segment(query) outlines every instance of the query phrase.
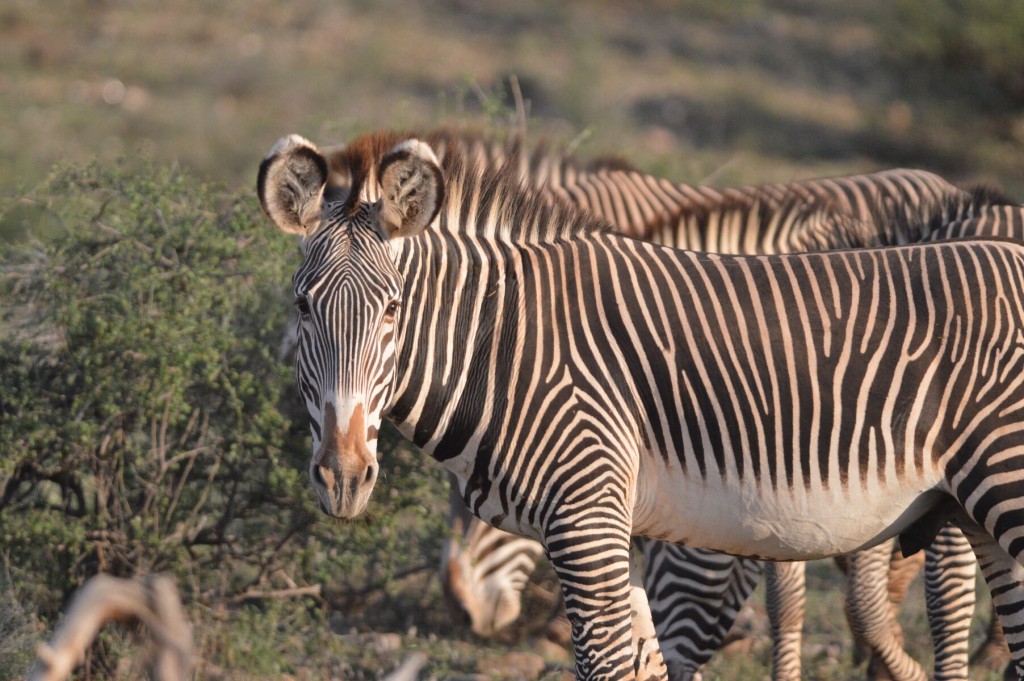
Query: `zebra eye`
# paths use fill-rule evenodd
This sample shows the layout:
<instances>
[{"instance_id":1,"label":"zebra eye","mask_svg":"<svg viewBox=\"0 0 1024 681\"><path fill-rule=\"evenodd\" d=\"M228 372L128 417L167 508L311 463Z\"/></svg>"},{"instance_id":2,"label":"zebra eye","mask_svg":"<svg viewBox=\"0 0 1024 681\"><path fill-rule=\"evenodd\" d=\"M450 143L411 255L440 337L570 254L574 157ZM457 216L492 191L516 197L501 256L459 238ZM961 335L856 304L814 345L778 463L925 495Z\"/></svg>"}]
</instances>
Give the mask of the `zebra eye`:
<instances>
[{"instance_id":1,"label":"zebra eye","mask_svg":"<svg viewBox=\"0 0 1024 681\"><path fill-rule=\"evenodd\" d=\"M303 321L308 321L311 314L311 310L308 301L305 296L297 296L294 302L296 309L298 310L299 314Z\"/></svg>"},{"instance_id":2,"label":"zebra eye","mask_svg":"<svg viewBox=\"0 0 1024 681\"><path fill-rule=\"evenodd\" d=\"M385 309L384 314L385 319L389 321L393 321L397 314L400 308L400 303L394 300L389 303Z\"/></svg>"}]
</instances>

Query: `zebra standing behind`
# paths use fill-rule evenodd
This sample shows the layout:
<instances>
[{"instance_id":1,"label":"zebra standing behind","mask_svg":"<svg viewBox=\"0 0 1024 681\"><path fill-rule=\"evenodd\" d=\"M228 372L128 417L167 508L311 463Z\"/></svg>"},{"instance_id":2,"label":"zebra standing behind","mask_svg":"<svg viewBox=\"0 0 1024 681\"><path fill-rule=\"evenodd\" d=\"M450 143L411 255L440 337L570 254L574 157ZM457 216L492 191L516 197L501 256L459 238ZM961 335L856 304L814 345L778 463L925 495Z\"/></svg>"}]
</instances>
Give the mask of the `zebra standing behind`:
<instances>
[{"instance_id":1,"label":"zebra standing behind","mask_svg":"<svg viewBox=\"0 0 1024 681\"><path fill-rule=\"evenodd\" d=\"M1002 236L1024 241L1024 207L988 189L965 191L926 171L898 169L863 175L719 190L706 187L673 184L630 169L598 169L592 172L579 172L552 189L596 216L608 218L623 232L670 246L717 252L770 253L900 244L967 236ZM714 566L715 556L700 556L689 549L641 539L647 561L663 566L646 572L647 591L665 655L686 651L676 662L678 679L686 678L716 650L746 593L743 580L732 578L718 583L726 600L716 633L713 619L700 626L702 607L673 573L686 574L686 558ZM893 577L904 586L892 593L885 587L890 552L884 544L851 557L846 607L853 634L879 657L872 662L895 680L925 679L923 670L902 648L902 633L891 609L901 598L918 563L893 558ZM958 529L946 528L933 550L929 547L926 575L929 612L935 646L935 679L967 679L970 622L974 603L975 562L969 546ZM803 564L771 563L769 567L768 612L773 623L773 679L799 679L803 597ZM756 584L756 572L746 584Z\"/></svg>"},{"instance_id":2,"label":"zebra standing behind","mask_svg":"<svg viewBox=\"0 0 1024 681\"><path fill-rule=\"evenodd\" d=\"M542 539L563 587L580 678L631 678L638 652L629 615L629 533L751 556L801 560L854 551L900 533L907 546L924 546L947 520L954 519L972 540L1020 673L1022 634L1014 605L1022 599L1021 485L1015 464L1021 447L1024 247L1003 242L970 242L791 256L733 257L674 251L611 234L603 224L526 192L503 175L446 157L443 170L424 143L381 134L351 148L354 188L346 201L325 195L326 162L313 146L293 137L282 142L260 168L260 201L280 228L305 234L303 263L294 279L302 324L296 368L315 443L311 475L324 511L347 518L364 510L376 478L375 444L381 416L388 412L406 435L452 470L473 513L502 528ZM355 188L364 183L381 199L367 202ZM832 518L814 512L828 504Z\"/></svg>"}]
</instances>

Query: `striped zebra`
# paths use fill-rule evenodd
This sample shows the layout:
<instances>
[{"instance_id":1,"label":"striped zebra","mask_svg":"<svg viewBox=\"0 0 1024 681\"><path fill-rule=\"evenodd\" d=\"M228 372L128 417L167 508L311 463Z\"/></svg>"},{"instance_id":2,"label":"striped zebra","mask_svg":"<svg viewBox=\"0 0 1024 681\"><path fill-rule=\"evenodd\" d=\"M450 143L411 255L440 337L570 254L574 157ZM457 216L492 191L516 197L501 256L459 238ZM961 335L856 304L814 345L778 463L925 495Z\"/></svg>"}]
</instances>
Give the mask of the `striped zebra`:
<instances>
[{"instance_id":1,"label":"striped zebra","mask_svg":"<svg viewBox=\"0 0 1024 681\"><path fill-rule=\"evenodd\" d=\"M537 541L494 529L472 516L458 494L457 487L453 482L451 489L449 523L453 536L443 544L441 556L441 582L445 597L456 616L465 615L473 632L480 636L489 637L511 624L519 617L522 607L522 593L535 569L544 548Z\"/></svg>"},{"instance_id":2,"label":"striped zebra","mask_svg":"<svg viewBox=\"0 0 1024 681\"><path fill-rule=\"evenodd\" d=\"M488 163L513 155L521 178L539 187L573 192L569 197L594 214L615 213L620 229L680 247L699 238L707 248L781 248L859 246L883 240L905 241L935 234L952 225L972 224L979 234L1019 231L1020 213L994 217L986 212L999 209L993 196L964 193L930 172L904 170L803 183L723 190L675 185L637 173L621 164L584 166L540 147L517 157L502 143L459 132L441 131L444 140L457 140L464 152ZM657 571L647 570L646 586L652 600L659 635L676 678L686 678L717 650L746 595L755 585L761 569L757 562L732 559L693 549L648 542L645 550L666 552ZM520 607L518 586L523 584L541 550L539 546L475 522L464 523L466 546L450 543L441 567L447 594L468 612L475 632L487 635L516 617ZM925 677L918 664L903 651L901 633L882 590L889 553L884 545L855 558L854 580L863 580L864 585L851 584L847 606L852 628L879 657L891 677L902 680ZM929 580L936 592L953 594L951 603L931 598L938 679L967 677L967 629L973 604L962 597L963 584L973 585L973 562L959 572L943 571L940 578ZM775 678L798 678L803 598L802 565L776 566L769 573L769 610L776 639L773 652ZM863 214L880 201L899 207L914 230L896 234L883 232ZM836 212L843 217L853 212L867 229L842 244L830 220ZM771 583L780 572L785 578L783 584L799 590L792 594ZM961 536L959 554L971 552ZM672 588L659 588L658 580L668 581ZM822 201L842 209L821 209ZM453 518L465 512L453 506ZM517 558L503 565L503 560L514 554ZM679 216L672 223L664 216Z\"/></svg>"},{"instance_id":3,"label":"striped zebra","mask_svg":"<svg viewBox=\"0 0 1024 681\"><path fill-rule=\"evenodd\" d=\"M622 231L679 248L691 245L718 250L748 247L760 250L869 245L878 241L907 242L971 222L977 233L1014 232L1013 217L1020 223L1019 207L1005 219L985 213L1001 209L992 195L965 193L932 173L904 170L816 181L725 190L672 185L616 163L613 167L585 166L541 148L517 158L521 177L535 186L559 192L595 216L608 217ZM675 678L689 678L717 649L760 575L760 563L688 548L643 541L648 566L645 582L663 651ZM453 499L452 514L464 531L447 543L442 560L442 581L450 598L468 613L474 632L487 636L519 616L521 589L541 552L540 545L464 519L465 509ZM902 633L890 608L885 576L892 548L885 544L854 559L847 606L853 629L893 679L923 679L925 673L902 649ZM944 570L928 581L937 592L955 594L950 604L932 597L937 679L966 678L968 630L974 600L964 597L965 583L973 597L974 565L969 546L963 538L935 558L961 567L956 571ZM803 565L772 565L769 574L769 610L773 631L774 678L799 678L803 598ZM900 234L886 233L868 214L881 201L901 209L905 223L915 231ZM498 142L456 135L455 140L489 163L512 153ZM855 242L831 225L834 215L857 218L865 226ZM956 557L966 554L970 560L965 564Z\"/></svg>"},{"instance_id":4,"label":"striped zebra","mask_svg":"<svg viewBox=\"0 0 1024 681\"><path fill-rule=\"evenodd\" d=\"M648 593L658 593L656 625L659 640L668 636L671 643L665 655L672 679L688 679L720 649L744 602L757 586L762 572L762 563L695 548L645 541L640 547L647 552L644 583ZM452 612L467 618L470 628L479 636L491 636L517 619L522 609L522 592L544 549L539 542L499 530L473 517L457 493L451 495L449 517L452 537L442 545L441 582ZM582 179L598 171L634 171L627 162L613 157L585 163L541 145L528 148L519 137L509 141L463 130L441 128L432 132L435 151L443 156L448 142L459 147L459 152L482 164L511 163L522 181L539 189L556 191L577 186ZM351 179L345 160L345 145L323 149L330 169L329 184L347 192ZM769 608L773 620L802 621L802 615ZM802 594L785 595L778 604L803 608ZM634 233L654 232L648 226L638 224L626 226ZM591 212L600 216L600 207L590 207ZM799 654L799 630L794 640Z\"/></svg>"},{"instance_id":5,"label":"striped zebra","mask_svg":"<svg viewBox=\"0 0 1024 681\"><path fill-rule=\"evenodd\" d=\"M308 143L289 137L260 165L260 202L280 229L306 234L295 286L302 318L296 373L309 410L314 447L311 476L324 511L347 518L364 510L376 478L376 435L383 413L457 476L470 510L497 526L543 540L564 591L580 678L628 678L657 641L634 640L629 583L629 532L750 556L791 560L846 553L898 534L906 547L925 546L949 518L966 530L988 580L1017 671L1021 672L1021 544L1014 458L1021 444L1014 418L1024 404L1020 366L1022 247L1008 242L964 242L789 256L743 257L677 251L611 234L607 225L519 187L510 173L468 165L453 152L441 167L427 144L382 134L349 146L354 190L340 200L326 189L327 161Z\"/></svg>"},{"instance_id":6,"label":"striped zebra","mask_svg":"<svg viewBox=\"0 0 1024 681\"><path fill-rule=\"evenodd\" d=\"M629 169L600 171L578 176L556 190L582 208L609 220L625 233L675 247L715 252L770 253L900 244L972 236L1000 236L1024 241L1024 207L988 189L963 191L930 172L901 170L857 176L722 190L673 184ZM967 679L970 620L974 605L975 562L969 544L959 531L950 527L941 533L935 549L928 552L926 575L933 637L936 649L935 679ZM924 679L924 672L903 650L900 628L889 606L902 600L901 596L890 599L885 586L891 543L852 556L846 607L854 637L876 654L875 671L894 679ZM773 633L773 676L778 679L799 679L803 597L803 564L772 564L768 573L768 607ZM737 602L725 608L716 637L695 646L691 618L673 613L673 588L657 588L658 573L648 574L648 593L664 651L687 650L678 660L682 679L706 661L735 617ZM642 539L647 555L660 551L673 555L679 548ZM835 229L835 216L853 217L853 229ZM908 564L891 575L906 589ZM877 220L878 206L885 206L887 215Z\"/></svg>"}]
</instances>

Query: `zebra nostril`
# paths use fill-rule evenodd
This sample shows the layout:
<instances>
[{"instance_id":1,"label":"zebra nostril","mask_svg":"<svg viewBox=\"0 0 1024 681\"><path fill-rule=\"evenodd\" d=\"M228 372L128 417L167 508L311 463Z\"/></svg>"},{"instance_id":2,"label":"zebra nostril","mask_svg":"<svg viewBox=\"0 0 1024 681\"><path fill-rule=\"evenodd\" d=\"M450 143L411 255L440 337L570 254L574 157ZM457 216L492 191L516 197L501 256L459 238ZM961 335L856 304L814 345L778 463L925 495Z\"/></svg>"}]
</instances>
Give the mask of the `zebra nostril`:
<instances>
[{"instance_id":1,"label":"zebra nostril","mask_svg":"<svg viewBox=\"0 0 1024 681\"><path fill-rule=\"evenodd\" d=\"M322 466L317 465L313 467L312 473L314 482L326 488L327 485L322 474Z\"/></svg>"},{"instance_id":2,"label":"zebra nostril","mask_svg":"<svg viewBox=\"0 0 1024 681\"><path fill-rule=\"evenodd\" d=\"M364 478L364 484L369 484L373 482L375 478L376 474L376 466L368 466Z\"/></svg>"}]
</instances>

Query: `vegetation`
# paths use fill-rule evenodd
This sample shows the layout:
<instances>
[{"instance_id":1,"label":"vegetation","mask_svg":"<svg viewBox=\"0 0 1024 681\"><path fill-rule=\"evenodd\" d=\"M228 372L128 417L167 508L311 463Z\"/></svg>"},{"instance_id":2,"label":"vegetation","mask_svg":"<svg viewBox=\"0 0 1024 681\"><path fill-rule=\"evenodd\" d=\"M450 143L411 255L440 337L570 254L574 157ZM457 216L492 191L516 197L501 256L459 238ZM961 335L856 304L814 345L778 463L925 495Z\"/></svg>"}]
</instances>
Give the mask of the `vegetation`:
<instances>
[{"instance_id":1,"label":"vegetation","mask_svg":"<svg viewBox=\"0 0 1024 681\"><path fill-rule=\"evenodd\" d=\"M924 73L933 75L926 81L933 85L952 76L957 79L952 95L964 90L982 100L985 105L1007 108L1024 103L1024 43L1020 38L1024 33L1024 7L1018 3L1007 4L998 0L899 0L893 3L894 21L888 26L887 39L896 62L906 74Z\"/></svg>"},{"instance_id":2,"label":"vegetation","mask_svg":"<svg viewBox=\"0 0 1024 681\"><path fill-rule=\"evenodd\" d=\"M59 0L42 7L31 0L8 0L0 11L0 108L9 113L0 133L0 196L41 181L53 163L151 155L237 186L251 186L259 158L280 135L293 130L323 144L340 142L369 127L414 127L473 118L488 106L478 93L499 91L510 74L517 74L530 105L532 133L569 141L587 129L584 152L622 154L651 171L681 180L736 184L908 164L941 171L961 181L998 183L1011 192L1024 193L1020 161L1024 136L1018 109L1008 108L1000 83L1021 74L1021 8L998 0L749 0L664 2L446 2L426 5L405 0L295 0L226 0L214 6L198 0L152 3L82 0Z\"/></svg>"},{"instance_id":3,"label":"vegetation","mask_svg":"<svg viewBox=\"0 0 1024 681\"><path fill-rule=\"evenodd\" d=\"M7 247L2 294L5 332L0 340L0 443L0 530L7 591L15 602L32 603L36 615L51 623L70 592L91 575L167 572L176 576L189 601L222 618L224 609L285 594L307 594L307 626L323 621L330 603L351 613L367 596L401 588L401 576L429 570L442 533L441 474L414 454L385 447L382 464L393 482L377 493L387 510L371 522L340 527L321 521L304 478L308 453L287 364L277 359L289 304L286 288L297 247L264 223L250 195L230 196L198 182L180 170L151 166L128 173L120 166L58 169L39 190L21 200L14 231L32 235L33 218L63 227L45 242L28 237ZM225 666L244 670L263 659L259 653L236 660L238 650L213 637L213 662L222 650ZM240 612L238 622L253 628L253 616ZM95 663L110 673L114 661L102 658Z\"/></svg>"}]
</instances>

